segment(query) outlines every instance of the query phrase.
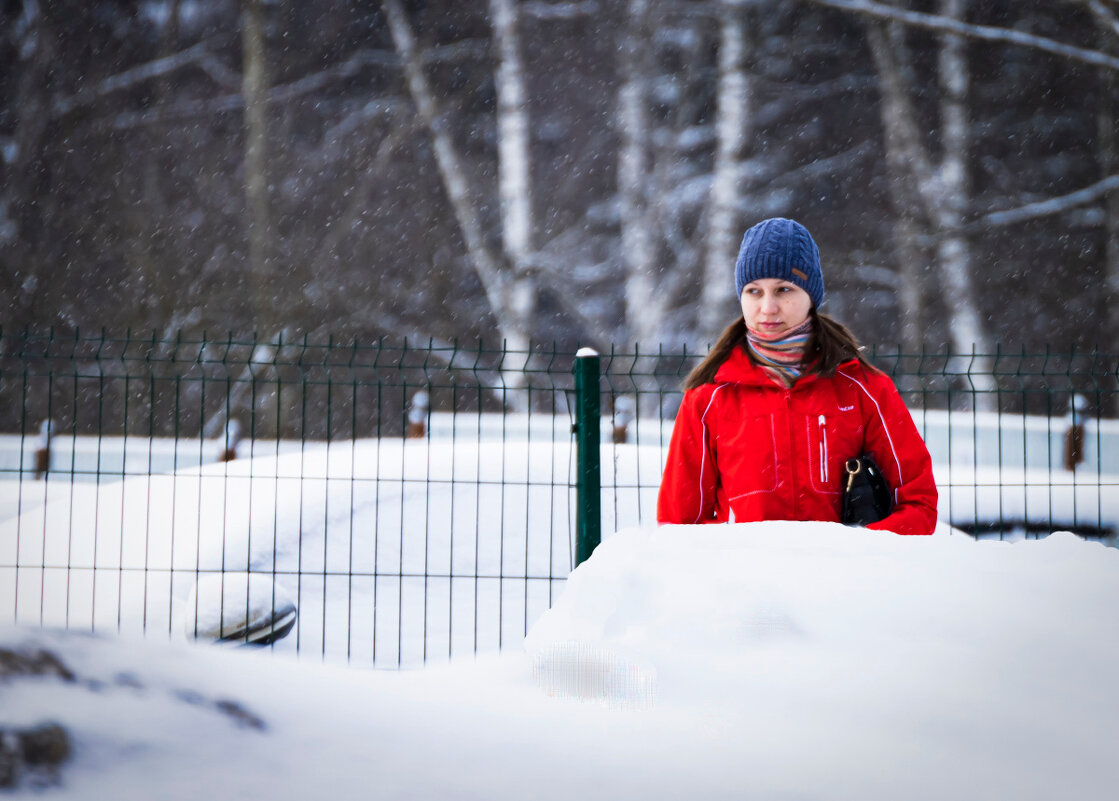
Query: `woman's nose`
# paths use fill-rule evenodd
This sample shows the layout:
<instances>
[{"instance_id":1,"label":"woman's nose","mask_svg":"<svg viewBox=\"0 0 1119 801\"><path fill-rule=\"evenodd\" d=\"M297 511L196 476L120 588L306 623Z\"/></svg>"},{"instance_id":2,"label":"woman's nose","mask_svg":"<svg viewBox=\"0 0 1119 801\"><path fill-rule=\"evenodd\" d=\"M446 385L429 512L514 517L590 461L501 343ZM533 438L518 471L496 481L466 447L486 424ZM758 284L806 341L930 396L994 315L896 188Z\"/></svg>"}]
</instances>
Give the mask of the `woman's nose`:
<instances>
[{"instance_id":1,"label":"woman's nose","mask_svg":"<svg viewBox=\"0 0 1119 801\"><path fill-rule=\"evenodd\" d=\"M763 296L761 307L763 312L770 313L776 313L778 306L775 296L769 294Z\"/></svg>"}]
</instances>

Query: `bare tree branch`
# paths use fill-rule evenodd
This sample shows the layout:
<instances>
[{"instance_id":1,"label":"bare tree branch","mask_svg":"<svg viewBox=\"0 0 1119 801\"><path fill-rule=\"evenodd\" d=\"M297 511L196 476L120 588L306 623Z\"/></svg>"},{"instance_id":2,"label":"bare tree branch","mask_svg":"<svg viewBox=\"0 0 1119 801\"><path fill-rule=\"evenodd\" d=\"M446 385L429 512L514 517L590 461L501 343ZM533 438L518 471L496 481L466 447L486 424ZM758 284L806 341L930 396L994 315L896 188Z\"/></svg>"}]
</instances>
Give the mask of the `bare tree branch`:
<instances>
[{"instance_id":1,"label":"bare tree branch","mask_svg":"<svg viewBox=\"0 0 1119 801\"><path fill-rule=\"evenodd\" d=\"M243 108L244 102L242 95L238 93L173 103L140 112L120 112L113 117L110 125L113 130L128 130L159 122L191 120L221 113L238 111ZM304 95L321 88L322 84L301 79L300 91L295 91L290 84L280 85L269 90L268 105L277 105L295 100ZM351 114L336 127L343 130L349 125L392 110L391 106L397 103L397 99L382 99L373 100L358 111ZM334 78L345 77L335 72Z\"/></svg>"},{"instance_id":2,"label":"bare tree branch","mask_svg":"<svg viewBox=\"0 0 1119 801\"><path fill-rule=\"evenodd\" d=\"M1119 18L1099 0L1087 0L1086 4L1097 20L1100 25L1105 28L1109 28L1116 36L1119 36Z\"/></svg>"},{"instance_id":3,"label":"bare tree branch","mask_svg":"<svg viewBox=\"0 0 1119 801\"><path fill-rule=\"evenodd\" d=\"M105 96L114 92L127 89L154 78L161 77L184 66L201 62L209 56L208 50L209 42L203 41L187 49L166 57L154 60L117 74L105 79L90 89L85 89L67 97L58 98L52 103L51 116L56 119L64 116L80 108L92 105Z\"/></svg>"},{"instance_id":4,"label":"bare tree branch","mask_svg":"<svg viewBox=\"0 0 1119 801\"><path fill-rule=\"evenodd\" d=\"M581 338L593 345L601 348L612 340L618 329L617 320L605 320L602 315L589 314L588 310L592 307L579 294L571 291L571 280L560 271L541 273L541 281L551 292L552 296L568 317L575 321ZM611 322L615 330L611 331Z\"/></svg>"},{"instance_id":5,"label":"bare tree branch","mask_svg":"<svg viewBox=\"0 0 1119 801\"><path fill-rule=\"evenodd\" d=\"M457 340L451 341L432 336L419 330L385 309L379 309L373 312L363 311L325 324L308 333L308 337L324 338L336 332L335 326L340 323L351 328L360 328L372 325L390 337L427 344L431 349L424 353L428 358L450 369L464 369L462 365L455 363L455 356L468 351L467 347L460 346ZM503 401L502 389L507 385L507 378L495 369L473 366L469 370L478 378L482 390L487 391L493 399L499 403Z\"/></svg>"},{"instance_id":6,"label":"bare tree branch","mask_svg":"<svg viewBox=\"0 0 1119 801\"><path fill-rule=\"evenodd\" d=\"M223 64L220 60L211 53L207 53L196 62L198 67L221 87L229 91L239 91L241 83L241 75Z\"/></svg>"},{"instance_id":7,"label":"bare tree branch","mask_svg":"<svg viewBox=\"0 0 1119 801\"><path fill-rule=\"evenodd\" d=\"M947 17L902 9L870 0L807 0L816 4L858 13L881 19L896 21L908 25L938 32L955 34L971 38L1016 45L1039 50L1091 65L1119 71L1119 58L1098 51L1061 43L1048 38L1010 29L970 24Z\"/></svg>"},{"instance_id":8,"label":"bare tree branch","mask_svg":"<svg viewBox=\"0 0 1119 801\"><path fill-rule=\"evenodd\" d=\"M347 113L335 124L323 131L319 138L320 148L303 155L299 162L306 168L321 170L338 161L349 157L351 142L349 138L354 135L364 138L368 135L362 130L373 120L383 119L384 123L409 133L414 131L414 107L404 98L383 97L374 99Z\"/></svg>"},{"instance_id":9,"label":"bare tree branch","mask_svg":"<svg viewBox=\"0 0 1119 801\"><path fill-rule=\"evenodd\" d=\"M130 130L158 123L180 122L192 120L219 113L237 111L244 107L243 98L238 93L202 100L192 100L167 104L140 112L127 111L114 114L107 124L112 129L118 131Z\"/></svg>"},{"instance_id":10,"label":"bare tree branch","mask_svg":"<svg viewBox=\"0 0 1119 801\"><path fill-rule=\"evenodd\" d=\"M221 112L238 111L244 105L240 92L241 74L224 66L207 49L207 42L202 42L183 51L112 76L91 89L53 101L52 118L58 118L83 107L92 105L108 94L133 87L153 78L162 77L184 66L193 65L199 67L229 94L171 104L141 112L124 112L116 115L111 123L113 130L126 130L161 121L179 121ZM344 61L286 84L271 86L268 102L274 104L289 102L319 91L332 84L352 77L368 67L399 69L401 65L397 53L389 51L366 49L356 52ZM486 40L471 39L444 46L428 48L421 54L424 65L476 61L489 56Z\"/></svg>"},{"instance_id":11,"label":"bare tree branch","mask_svg":"<svg viewBox=\"0 0 1119 801\"><path fill-rule=\"evenodd\" d=\"M611 279L615 276L617 264L616 259L611 258L595 262L584 262L556 255L543 251L537 251L531 255L530 265L538 278L550 287L567 287L568 295L572 285L583 285Z\"/></svg>"},{"instance_id":12,"label":"bare tree branch","mask_svg":"<svg viewBox=\"0 0 1119 801\"><path fill-rule=\"evenodd\" d=\"M877 144L869 139L855 143L849 148L829 156L817 158L812 161L790 169L785 169L763 181L758 181L758 188L769 188L794 187L808 181L817 180L833 175L854 171L864 162L877 158Z\"/></svg>"},{"instance_id":13,"label":"bare tree branch","mask_svg":"<svg viewBox=\"0 0 1119 801\"><path fill-rule=\"evenodd\" d=\"M379 145L374 158L364 172L345 210L332 221L317 249L311 263L316 265L323 264L348 234L352 232L354 224L366 207L368 196L374 185L381 177L382 171L402 140L414 133L414 125L408 124L396 127Z\"/></svg>"},{"instance_id":14,"label":"bare tree branch","mask_svg":"<svg viewBox=\"0 0 1119 801\"><path fill-rule=\"evenodd\" d=\"M1001 227L1056 214L1093 202L1111 192L1119 189L1119 173L1069 194L1032 203L1016 208L990 213L968 226L968 231L989 227Z\"/></svg>"},{"instance_id":15,"label":"bare tree branch","mask_svg":"<svg viewBox=\"0 0 1119 801\"><path fill-rule=\"evenodd\" d=\"M365 49L354 53L350 58L331 67L284 85L275 87L271 98L271 102L282 102L315 92L339 80L351 77L368 67L400 69L401 65L399 56L395 52ZM421 63L425 65L454 63L460 61L478 61L488 56L488 45L484 40L470 39L450 45L428 48L419 56Z\"/></svg>"},{"instance_id":16,"label":"bare tree branch","mask_svg":"<svg viewBox=\"0 0 1119 801\"><path fill-rule=\"evenodd\" d=\"M520 4L520 14L542 20L567 20L587 16L593 16L599 12L599 3L595 0L578 0L574 2L546 2L542 0L531 0Z\"/></svg>"}]
</instances>

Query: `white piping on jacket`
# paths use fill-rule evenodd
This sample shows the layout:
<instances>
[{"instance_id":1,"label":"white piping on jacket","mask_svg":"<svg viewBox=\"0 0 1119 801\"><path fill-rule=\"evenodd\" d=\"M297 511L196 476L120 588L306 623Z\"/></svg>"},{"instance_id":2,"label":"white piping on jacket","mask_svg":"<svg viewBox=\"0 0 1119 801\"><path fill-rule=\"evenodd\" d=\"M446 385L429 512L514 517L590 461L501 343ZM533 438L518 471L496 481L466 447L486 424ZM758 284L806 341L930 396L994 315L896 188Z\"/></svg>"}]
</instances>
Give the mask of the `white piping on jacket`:
<instances>
[{"instance_id":1,"label":"white piping on jacket","mask_svg":"<svg viewBox=\"0 0 1119 801\"><path fill-rule=\"evenodd\" d=\"M900 463L887 423L877 400L869 391L864 384L852 376L840 370L836 373L847 378L859 387L873 403L880 419L887 438L896 465L899 478L899 483L898 487L894 489L895 503L897 500L897 495L900 488L905 482Z\"/></svg>"},{"instance_id":2,"label":"white piping on jacket","mask_svg":"<svg viewBox=\"0 0 1119 801\"><path fill-rule=\"evenodd\" d=\"M700 419L703 438L703 446L699 477L698 481L699 485L699 491L700 503L694 523L700 522L704 507L704 498L703 477L706 464L707 446L707 434L706 415L710 410L716 395L727 384L719 384L712 392L709 402Z\"/></svg>"}]
</instances>

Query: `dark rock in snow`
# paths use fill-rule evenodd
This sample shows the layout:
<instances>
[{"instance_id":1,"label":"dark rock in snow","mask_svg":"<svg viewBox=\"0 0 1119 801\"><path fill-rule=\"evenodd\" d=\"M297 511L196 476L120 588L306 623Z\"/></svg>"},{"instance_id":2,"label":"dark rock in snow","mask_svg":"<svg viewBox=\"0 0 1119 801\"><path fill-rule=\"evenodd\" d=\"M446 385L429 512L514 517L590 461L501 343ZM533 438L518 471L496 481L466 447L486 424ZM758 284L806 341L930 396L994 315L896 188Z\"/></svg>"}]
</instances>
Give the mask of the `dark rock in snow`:
<instances>
[{"instance_id":1,"label":"dark rock in snow","mask_svg":"<svg viewBox=\"0 0 1119 801\"><path fill-rule=\"evenodd\" d=\"M59 779L59 768L71 755L70 739L66 729L56 723L46 723L35 727L9 730L0 729L0 788L13 788L19 786L44 787L56 784Z\"/></svg>"},{"instance_id":2,"label":"dark rock in snow","mask_svg":"<svg viewBox=\"0 0 1119 801\"><path fill-rule=\"evenodd\" d=\"M0 682L14 676L37 675L56 676L66 681L74 681L76 676L53 653L43 650L22 651L0 648Z\"/></svg>"}]
</instances>

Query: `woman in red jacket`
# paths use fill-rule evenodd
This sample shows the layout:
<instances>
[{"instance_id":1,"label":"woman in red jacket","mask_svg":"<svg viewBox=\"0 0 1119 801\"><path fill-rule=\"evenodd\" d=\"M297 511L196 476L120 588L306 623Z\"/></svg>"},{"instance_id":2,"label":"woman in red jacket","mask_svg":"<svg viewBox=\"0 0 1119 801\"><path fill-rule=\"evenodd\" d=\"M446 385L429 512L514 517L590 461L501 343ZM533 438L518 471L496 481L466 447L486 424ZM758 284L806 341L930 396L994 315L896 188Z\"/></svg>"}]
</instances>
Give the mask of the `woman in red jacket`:
<instances>
[{"instance_id":1,"label":"woman in red jacket","mask_svg":"<svg viewBox=\"0 0 1119 801\"><path fill-rule=\"evenodd\" d=\"M825 296L818 249L807 229L793 220L773 217L747 230L734 269L743 316L729 326L701 364L686 378L684 398L676 419L658 501L659 523L746 522L768 520L814 520L840 522L846 460L869 453L878 464L893 493L893 509L887 517L866 527L904 534L932 534L936 521L937 495L929 453L891 379L864 360L856 339L846 327L817 311Z\"/></svg>"}]
</instances>

